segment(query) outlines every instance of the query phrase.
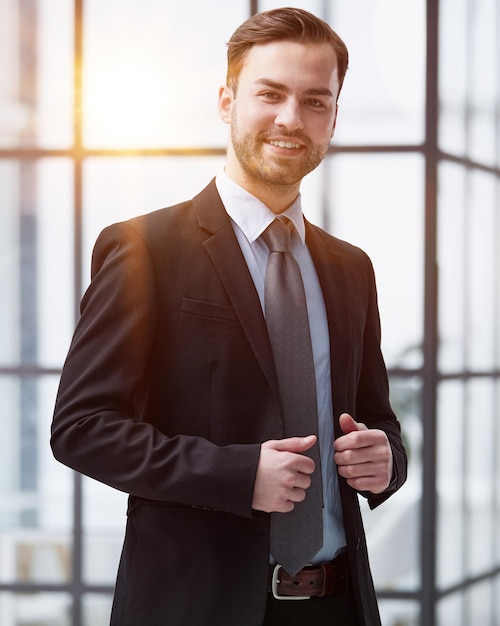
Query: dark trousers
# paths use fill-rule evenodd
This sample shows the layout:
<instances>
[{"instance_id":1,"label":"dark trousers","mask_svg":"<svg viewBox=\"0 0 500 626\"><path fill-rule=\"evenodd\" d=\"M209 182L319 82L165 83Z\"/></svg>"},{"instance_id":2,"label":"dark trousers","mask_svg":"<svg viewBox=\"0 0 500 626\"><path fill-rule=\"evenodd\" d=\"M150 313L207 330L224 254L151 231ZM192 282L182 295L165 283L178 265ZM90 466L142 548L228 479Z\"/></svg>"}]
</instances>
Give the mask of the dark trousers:
<instances>
[{"instance_id":1,"label":"dark trousers","mask_svg":"<svg viewBox=\"0 0 500 626\"><path fill-rule=\"evenodd\" d=\"M360 626L356 611L355 603L350 580L344 593L323 598L313 597L307 600L277 600L269 592L265 619L262 626Z\"/></svg>"}]
</instances>

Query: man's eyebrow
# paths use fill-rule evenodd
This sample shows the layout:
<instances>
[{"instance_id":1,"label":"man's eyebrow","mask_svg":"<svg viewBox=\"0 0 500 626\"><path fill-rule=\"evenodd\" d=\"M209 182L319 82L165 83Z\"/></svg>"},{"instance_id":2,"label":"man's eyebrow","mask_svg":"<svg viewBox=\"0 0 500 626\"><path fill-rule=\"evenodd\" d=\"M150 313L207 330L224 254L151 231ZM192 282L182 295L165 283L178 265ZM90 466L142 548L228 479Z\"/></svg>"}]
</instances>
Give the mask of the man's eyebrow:
<instances>
[{"instance_id":1,"label":"man's eyebrow","mask_svg":"<svg viewBox=\"0 0 500 626\"><path fill-rule=\"evenodd\" d=\"M289 88L285 85L277 82L270 79L264 78L260 78L255 81L255 84L261 84L280 91L287 93L289 92ZM309 95L324 96L333 97L333 93L329 88L323 87L316 88L310 88L305 91L303 95Z\"/></svg>"}]
</instances>

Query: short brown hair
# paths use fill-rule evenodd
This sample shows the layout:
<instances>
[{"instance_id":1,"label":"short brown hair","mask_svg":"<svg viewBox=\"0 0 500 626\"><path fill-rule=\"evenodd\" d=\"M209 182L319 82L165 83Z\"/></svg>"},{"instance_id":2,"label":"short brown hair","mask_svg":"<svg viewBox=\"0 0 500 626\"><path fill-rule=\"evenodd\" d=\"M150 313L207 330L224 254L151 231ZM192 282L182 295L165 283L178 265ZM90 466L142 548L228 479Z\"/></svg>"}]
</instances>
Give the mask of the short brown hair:
<instances>
[{"instance_id":1,"label":"short brown hair","mask_svg":"<svg viewBox=\"0 0 500 626\"><path fill-rule=\"evenodd\" d=\"M337 59L337 68L340 92L348 66L348 49L342 40L325 21L306 11L298 8L280 8L259 13L251 17L238 27L227 44L227 85L236 91L239 76L249 50L255 45L264 44L276 41L293 41L301 43L330 43L334 49Z\"/></svg>"}]
</instances>

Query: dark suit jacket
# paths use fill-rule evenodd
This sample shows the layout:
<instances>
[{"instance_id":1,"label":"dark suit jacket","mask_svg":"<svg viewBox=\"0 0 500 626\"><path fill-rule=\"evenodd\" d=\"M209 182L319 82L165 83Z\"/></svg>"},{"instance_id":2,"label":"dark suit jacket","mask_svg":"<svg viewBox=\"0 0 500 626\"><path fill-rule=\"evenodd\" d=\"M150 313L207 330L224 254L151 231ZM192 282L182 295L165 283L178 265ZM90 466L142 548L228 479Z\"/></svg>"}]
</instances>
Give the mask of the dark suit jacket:
<instances>
[{"instance_id":1,"label":"dark suit jacket","mask_svg":"<svg viewBox=\"0 0 500 626\"><path fill-rule=\"evenodd\" d=\"M252 495L261 442L283 436L282 418L270 345L259 300L231 224L213 182L193 200L106 228L100 235L93 254L91 285L82 300L80 318L63 371L55 410L51 442L56 458L74 469L130 494L126 535L117 581L112 619L113 626L212 626L259 626L265 609L269 545L269 515L251 510ZM386 371L379 347L380 335L375 283L370 261L362 251L307 223L306 238L324 294L330 332L335 430L339 435L338 416L346 410L372 428L384 429L390 439L395 459L395 482L385 494L369 497L372 508L382 502L406 480L406 458L397 421L389 404ZM379 624L357 495L341 478L340 486L349 554L361 624Z\"/></svg>"}]
</instances>

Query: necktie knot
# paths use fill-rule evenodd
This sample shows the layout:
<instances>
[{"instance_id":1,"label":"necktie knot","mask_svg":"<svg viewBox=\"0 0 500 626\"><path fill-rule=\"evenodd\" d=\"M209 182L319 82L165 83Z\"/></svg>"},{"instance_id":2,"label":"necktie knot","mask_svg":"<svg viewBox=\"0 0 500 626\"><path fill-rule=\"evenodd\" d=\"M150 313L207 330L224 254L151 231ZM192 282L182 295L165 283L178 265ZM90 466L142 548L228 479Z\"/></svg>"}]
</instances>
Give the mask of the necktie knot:
<instances>
[{"instance_id":1,"label":"necktie knot","mask_svg":"<svg viewBox=\"0 0 500 626\"><path fill-rule=\"evenodd\" d=\"M291 223L288 219L287 222L277 217L267 228L261 236L271 252L290 252L291 248Z\"/></svg>"}]
</instances>

